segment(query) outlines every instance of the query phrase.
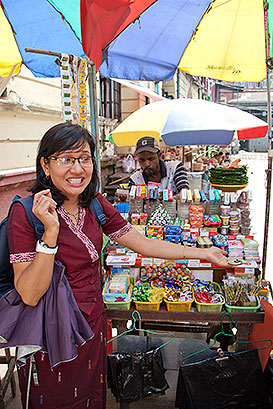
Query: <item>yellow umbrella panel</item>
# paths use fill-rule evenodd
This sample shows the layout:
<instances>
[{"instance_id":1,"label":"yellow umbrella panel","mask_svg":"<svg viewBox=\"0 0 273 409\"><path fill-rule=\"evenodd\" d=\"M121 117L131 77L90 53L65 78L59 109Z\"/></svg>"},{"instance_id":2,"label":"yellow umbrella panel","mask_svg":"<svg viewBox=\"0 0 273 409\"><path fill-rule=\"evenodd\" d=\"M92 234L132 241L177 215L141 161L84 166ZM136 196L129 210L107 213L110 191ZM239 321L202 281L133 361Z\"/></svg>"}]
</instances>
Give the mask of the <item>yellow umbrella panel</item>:
<instances>
[{"instance_id":1,"label":"yellow umbrella panel","mask_svg":"<svg viewBox=\"0 0 273 409\"><path fill-rule=\"evenodd\" d=\"M166 105L165 101L161 101L161 106L155 103L149 104L141 108L133 113L124 120L111 134L116 145L119 146L134 146L139 139L145 136L150 136L156 138L159 142L159 137L167 119L170 107Z\"/></svg>"},{"instance_id":2,"label":"yellow umbrella panel","mask_svg":"<svg viewBox=\"0 0 273 409\"><path fill-rule=\"evenodd\" d=\"M0 45L0 77L7 77L11 75L17 75L20 71L22 60L21 55L19 51L13 35L11 27L7 20L1 7L0 8L0 36L1 40Z\"/></svg>"},{"instance_id":3,"label":"yellow umbrella panel","mask_svg":"<svg viewBox=\"0 0 273 409\"><path fill-rule=\"evenodd\" d=\"M229 81L261 81L266 77L265 54L265 38L263 0L216 0L211 5L203 17L179 63L178 68L191 74L206 77Z\"/></svg>"}]
</instances>

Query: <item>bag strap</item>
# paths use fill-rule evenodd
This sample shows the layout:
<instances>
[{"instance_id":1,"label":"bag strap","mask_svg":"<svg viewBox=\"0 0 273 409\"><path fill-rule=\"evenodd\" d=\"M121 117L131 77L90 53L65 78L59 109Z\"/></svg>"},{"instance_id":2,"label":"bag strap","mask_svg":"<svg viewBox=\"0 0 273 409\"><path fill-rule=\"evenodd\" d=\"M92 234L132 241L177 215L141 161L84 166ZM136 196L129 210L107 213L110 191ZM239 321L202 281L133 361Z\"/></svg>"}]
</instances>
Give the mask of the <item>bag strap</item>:
<instances>
[{"instance_id":1,"label":"bag strap","mask_svg":"<svg viewBox=\"0 0 273 409\"><path fill-rule=\"evenodd\" d=\"M41 222L34 214L32 211L33 201L33 196L30 196L22 198L19 196L15 196L9 209L9 216L12 206L16 203L20 203L24 206L30 226L34 229L37 239L41 238L44 232L44 226Z\"/></svg>"},{"instance_id":2,"label":"bag strap","mask_svg":"<svg viewBox=\"0 0 273 409\"><path fill-rule=\"evenodd\" d=\"M41 239L44 232L44 226L38 218L34 214L32 211L33 201L33 196L30 196L22 198L19 195L15 196L9 209L9 215L13 205L18 202L24 206L30 226L34 229L37 239ZM95 198L91 201L90 208L94 214L97 221L100 225L104 225L106 222L106 217L104 213L103 208L101 204L97 198Z\"/></svg>"},{"instance_id":3,"label":"bag strap","mask_svg":"<svg viewBox=\"0 0 273 409\"><path fill-rule=\"evenodd\" d=\"M97 198L95 198L91 201L90 208L93 212L97 221L100 225L104 225L106 222L106 217L104 213L103 208L101 204Z\"/></svg>"}]
</instances>

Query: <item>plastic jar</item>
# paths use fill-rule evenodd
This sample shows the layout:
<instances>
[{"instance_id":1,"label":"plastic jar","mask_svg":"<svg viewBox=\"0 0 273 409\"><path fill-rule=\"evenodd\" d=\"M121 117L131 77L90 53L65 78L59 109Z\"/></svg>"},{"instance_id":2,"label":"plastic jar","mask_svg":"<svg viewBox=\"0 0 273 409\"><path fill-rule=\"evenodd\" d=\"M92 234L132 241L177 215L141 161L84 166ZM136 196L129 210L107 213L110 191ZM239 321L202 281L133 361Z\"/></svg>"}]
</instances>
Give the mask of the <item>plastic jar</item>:
<instances>
[{"instance_id":1,"label":"plastic jar","mask_svg":"<svg viewBox=\"0 0 273 409\"><path fill-rule=\"evenodd\" d=\"M249 227L251 225L251 221L250 218L241 218L241 227Z\"/></svg>"},{"instance_id":2,"label":"plastic jar","mask_svg":"<svg viewBox=\"0 0 273 409\"><path fill-rule=\"evenodd\" d=\"M239 234L239 229L240 231L239 227L237 228L230 228L230 234L236 236Z\"/></svg>"},{"instance_id":3,"label":"plastic jar","mask_svg":"<svg viewBox=\"0 0 273 409\"><path fill-rule=\"evenodd\" d=\"M239 212L235 210L236 211L231 211L230 214L230 220L238 220L239 218Z\"/></svg>"},{"instance_id":4,"label":"plastic jar","mask_svg":"<svg viewBox=\"0 0 273 409\"><path fill-rule=\"evenodd\" d=\"M225 226L222 226L221 229L221 234L226 235L228 234L229 226L229 225Z\"/></svg>"},{"instance_id":5,"label":"plastic jar","mask_svg":"<svg viewBox=\"0 0 273 409\"><path fill-rule=\"evenodd\" d=\"M239 228L239 220L230 220L230 226L232 229L236 229Z\"/></svg>"},{"instance_id":6,"label":"plastic jar","mask_svg":"<svg viewBox=\"0 0 273 409\"><path fill-rule=\"evenodd\" d=\"M220 215L220 216L222 220L222 226L227 226L229 225L229 221L230 217L227 215Z\"/></svg>"},{"instance_id":7,"label":"plastic jar","mask_svg":"<svg viewBox=\"0 0 273 409\"><path fill-rule=\"evenodd\" d=\"M241 217L245 218L250 217L250 211L247 209L242 209L241 212Z\"/></svg>"},{"instance_id":8,"label":"plastic jar","mask_svg":"<svg viewBox=\"0 0 273 409\"><path fill-rule=\"evenodd\" d=\"M229 215L231 207L228 205L221 205L221 214L224 215Z\"/></svg>"},{"instance_id":9,"label":"plastic jar","mask_svg":"<svg viewBox=\"0 0 273 409\"><path fill-rule=\"evenodd\" d=\"M249 235L251 231L250 227L241 227L241 234L245 235Z\"/></svg>"}]
</instances>

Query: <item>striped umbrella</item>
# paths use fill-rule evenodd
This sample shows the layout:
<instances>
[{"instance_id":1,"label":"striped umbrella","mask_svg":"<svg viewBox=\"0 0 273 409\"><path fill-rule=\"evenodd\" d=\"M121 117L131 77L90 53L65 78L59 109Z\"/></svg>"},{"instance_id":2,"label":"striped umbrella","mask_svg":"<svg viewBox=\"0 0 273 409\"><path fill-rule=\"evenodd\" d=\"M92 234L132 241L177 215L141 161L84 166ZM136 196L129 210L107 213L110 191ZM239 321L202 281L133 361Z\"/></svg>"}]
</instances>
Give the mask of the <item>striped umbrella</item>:
<instances>
[{"instance_id":1,"label":"striped umbrella","mask_svg":"<svg viewBox=\"0 0 273 409\"><path fill-rule=\"evenodd\" d=\"M228 106L198 99L186 99L182 98L178 99L161 101L146 105L134 112L121 123L111 134L114 141L118 146L134 146L138 140L144 136L151 136L157 139L162 138L165 144L169 146L184 145L229 145L235 136L241 139L261 138L266 136L268 129L268 124L262 120L242 110Z\"/></svg>"}]
</instances>

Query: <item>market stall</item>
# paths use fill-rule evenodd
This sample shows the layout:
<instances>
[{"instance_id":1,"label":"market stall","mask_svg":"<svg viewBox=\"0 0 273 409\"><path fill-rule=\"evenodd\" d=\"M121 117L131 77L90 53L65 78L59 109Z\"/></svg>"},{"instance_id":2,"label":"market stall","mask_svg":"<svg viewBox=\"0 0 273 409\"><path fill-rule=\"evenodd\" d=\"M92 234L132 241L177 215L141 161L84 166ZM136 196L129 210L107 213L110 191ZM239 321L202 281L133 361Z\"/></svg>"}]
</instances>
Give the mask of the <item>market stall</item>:
<instances>
[{"instance_id":1,"label":"market stall","mask_svg":"<svg viewBox=\"0 0 273 409\"><path fill-rule=\"evenodd\" d=\"M109 242L104 253L105 274L106 280L103 291L103 295L108 317L120 335L126 330L128 320L132 320L132 314L135 309L140 312L139 328L144 330L201 333L209 333L213 325L219 323L225 311L232 315L225 315L222 322L228 326L232 317L237 326L236 340L245 342L236 344L236 350L241 351L247 348L246 342L254 324L264 322L264 311L260 306L260 295L267 295L267 289L263 288L260 282L260 260L257 242L251 231L251 215L249 207L253 193L247 189L247 169L239 166L231 169L212 169L210 173L210 189L206 192L202 189L183 189L179 195L173 196L172 191L165 190L160 192L159 187L153 184L147 186L141 185L131 187L128 193L129 210L127 216L136 229L148 237L165 240L186 246L194 246L200 248L215 246L223 248L228 252L230 268L225 270L204 260L190 259L166 260L148 258L132 252L113 242ZM219 341L222 349L226 349L227 345L224 339ZM127 403L122 402L120 406L126 408ZM212 188L217 185L220 189Z\"/></svg>"},{"instance_id":2,"label":"market stall","mask_svg":"<svg viewBox=\"0 0 273 409\"><path fill-rule=\"evenodd\" d=\"M197 178L192 178L189 189L182 189L175 197L172 190L164 190L156 183L132 186L127 193L129 207L128 218L137 230L151 239L155 238L172 242L187 247L205 248L215 246L222 248L228 252L230 268L224 270L204 260L182 258L175 260L153 259L141 256L110 242L105 251L105 272L106 282L104 286L103 295L108 317L117 329L119 334L123 334L135 309L140 312L139 326L145 336L147 330L199 333L210 333L215 325L219 325L220 321L228 328L232 319L236 322L237 330L235 351L247 349L248 338L254 324L264 322L264 311L260 306L260 296L267 295L267 289L262 288L260 269L259 245L252 234L250 206L253 193L247 189L248 181L247 166L240 166L239 161L235 161L228 167L222 168L218 167L212 168L207 172L196 172ZM249 126L255 135L263 136L266 129L262 123L251 122L253 118L246 117L240 113L221 107L219 112L228 116L217 125L214 117L209 119L211 109L219 109L207 101L193 101L181 100L154 104L139 110L121 124L112 134L114 141L120 145L126 140L131 142L145 134L152 135L156 138L160 135L167 145L187 145L189 140L197 145L204 143L225 145L231 142L235 129L242 139L250 135ZM219 340L221 349L226 350L228 346L225 337ZM163 120L153 122L153 116ZM121 407L126 407L127 403L121 402Z\"/></svg>"}]
</instances>

